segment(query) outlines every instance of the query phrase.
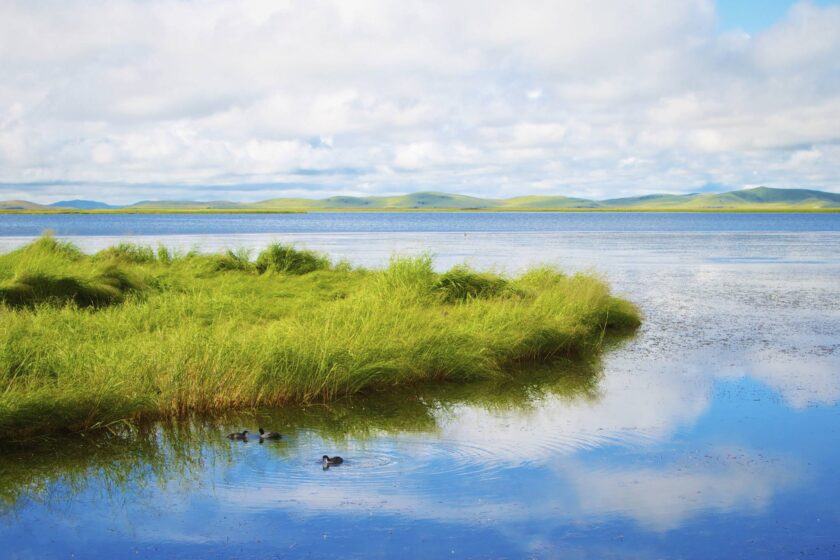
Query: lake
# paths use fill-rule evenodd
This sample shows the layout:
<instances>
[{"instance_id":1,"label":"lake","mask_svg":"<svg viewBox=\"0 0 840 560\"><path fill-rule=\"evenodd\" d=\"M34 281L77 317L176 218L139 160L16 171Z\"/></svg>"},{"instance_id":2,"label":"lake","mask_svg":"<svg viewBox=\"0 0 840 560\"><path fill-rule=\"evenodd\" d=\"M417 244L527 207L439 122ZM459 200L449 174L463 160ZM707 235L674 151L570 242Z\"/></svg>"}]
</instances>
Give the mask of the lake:
<instances>
[{"instance_id":1,"label":"lake","mask_svg":"<svg viewBox=\"0 0 840 560\"><path fill-rule=\"evenodd\" d=\"M595 270L642 308L646 320L635 338L611 341L599 363L541 369L505 386L428 387L343 401L331 405L237 412L217 419L162 423L126 436L89 436L49 447L4 451L0 461L0 558L295 558L300 557L403 558L839 558L840 542L840 214L434 213L316 213L276 215L0 215L0 251L8 251L49 229L92 252L123 239L184 250L259 249L272 241L287 241L365 266L382 266L394 254L432 253L440 269L462 262L511 273L542 262L570 271ZM280 442L230 442L224 434L261 425L285 434ZM324 471L318 461L323 453L343 455L346 463Z\"/></svg>"}]
</instances>

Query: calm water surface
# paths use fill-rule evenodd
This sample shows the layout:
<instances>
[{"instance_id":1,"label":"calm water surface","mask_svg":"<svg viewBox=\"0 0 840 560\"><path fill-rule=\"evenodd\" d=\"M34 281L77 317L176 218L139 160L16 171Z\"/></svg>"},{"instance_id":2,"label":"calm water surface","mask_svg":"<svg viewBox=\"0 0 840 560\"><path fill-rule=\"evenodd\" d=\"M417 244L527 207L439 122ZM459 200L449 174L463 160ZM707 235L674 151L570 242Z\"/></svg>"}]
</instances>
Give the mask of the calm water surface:
<instances>
[{"instance_id":1,"label":"calm water surface","mask_svg":"<svg viewBox=\"0 0 840 560\"><path fill-rule=\"evenodd\" d=\"M316 214L267 216L0 216L0 250L8 250L49 228L91 251L124 239L185 249L260 248L272 240L291 241L364 266L382 266L392 254L434 253L441 268L460 262L513 272L534 263L551 263L570 271L595 269L644 309L646 321L635 339L614 342L598 364L533 372L526 384L426 389L317 407L249 412L210 421L156 426L127 438L99 438L68 442L59 448L4 451L0 461L0 558L96 558L153 557L202 558L372 557L537 558L840 558L840 214ZM284 441L268 444L228 442L222 434L262 424L285 433ZM323 453L343 455L347 464L323 471L317 461Z\"/></svg>"}]
</instances>

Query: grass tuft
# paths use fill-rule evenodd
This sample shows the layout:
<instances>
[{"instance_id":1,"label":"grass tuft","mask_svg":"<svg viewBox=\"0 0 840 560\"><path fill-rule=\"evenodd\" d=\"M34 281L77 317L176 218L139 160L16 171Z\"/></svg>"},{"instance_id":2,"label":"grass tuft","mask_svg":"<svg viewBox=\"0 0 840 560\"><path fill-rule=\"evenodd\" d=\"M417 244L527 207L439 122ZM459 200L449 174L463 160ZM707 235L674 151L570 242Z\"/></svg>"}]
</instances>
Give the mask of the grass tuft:
<instances>
[{"instance_id":1,"label":"grass tuft","mask_svg":"<svg viewBox=\"0 0 840 560\"><path fill-rule=\"evenodd\" d=\"M93 276L75 275L51 275L45 272L36 271L19 273L9 282L0 285L0 301L9 306L35 306L41 304L51 304L62 305L73 303L80 307L91 307L111 305L123 302L128 293L144 291L145 286L142 280L115 266L110 266Z\"/></svg>"},{"instance_id":2,"label":"grass tuft","mask_svg":"<svg viewBox=\"0 0 840 560\"><path fill-rule=\"evenodd\" d=\"M256 267L250 258L250 251L243 249L235 251L229 250L221 254L215 255L208 256L210 270L217 272L228 271L251 272L255 271Z\"/></svg>"},{"instance_id":3,"label":"grass tuft","mask_svg":"<svg viewBox=\"0 0 840 560\"><path fill-rule=\"evenodd\" d=\"M97 253L94 257L100 260L124 262L138 264L143 264L154 263L157 259L157 254L152 247L145 246L128 243L119 243L118 245L108 248Z\"/></svg>"},{"instance_id":4,"label":"grass tuft","mask_svg":"<svg viewBox=\"0 0 840 560\"><path fill-rule=\"evenodd\" d=\"M41 257L53 257L68 261L76 262L86 256L76 246L69 242L57 240L50 234L47 234L28 245L24 246L17 250L2 256L7 260L10 259L17 261L31 259Z\"/></svg>"},{"instance_id":5,"label":"grass tuft","mask_svg":"<svg viewBox=\"0 0 840 560\"><path fill-rule=\"evenodd\" d=\"M454 268L439 276L433 288L441 294L442 300L448 303L464 302L471 299L487 298L498 296L506 292L510 293L508 280L499 276L489 273L482 273L474 271L463 265Z\"/></svg>"},{"instance_id":6,"label":"grass tuft","mask_svg":"<svg viewBox=\"0 0 840 560\"><path fill-rule=\"evenodd\" d=\"M256 262L256 268L260 273L275 272L300 275L329 268L330 264L329 260L323 256L311 251L295 249L294 247L277 243L273 243L258 255Z\"/></svg>"}]
</instances>

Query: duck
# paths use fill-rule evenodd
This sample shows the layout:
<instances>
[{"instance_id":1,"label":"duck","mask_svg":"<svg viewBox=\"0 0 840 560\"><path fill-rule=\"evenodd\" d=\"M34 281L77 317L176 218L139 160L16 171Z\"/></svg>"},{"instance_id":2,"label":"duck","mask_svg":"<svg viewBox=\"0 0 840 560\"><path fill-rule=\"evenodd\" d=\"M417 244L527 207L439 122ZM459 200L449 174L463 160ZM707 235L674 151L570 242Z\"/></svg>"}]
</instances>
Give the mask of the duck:
<instances>
[{"instance_id":1,"label":"duck","mask_svg":"<svg viewBox=\"0 0 840 560\"><path fill-rule=\"evenodd\" d=\"M282 435L278 432L266 432L261 426L259 429L260 440L277 440L282 439Z\"/></svg>"},{"instance_id":2,"label":"duck","mask_svg":"<svg viewBox=\"0 0 840 560\"><path fill-rule=\"evenodd\" d=\"M325 470L331 466L343 464L344 460L339 456L330 457L327 455L322 455L322 465Z\"/></svg>"},{"instance_id":3,"label":"duck","mask_svg":"<svg viewBox=\"0 0 840 560\"><path fill-rule=\"evenodd\" d=\"M248 430L244 430L241 432L236 432L229 434L228 434L227 438L233 440L247 441L247 434L249 433Z\"/></svg>"}]
</instances>

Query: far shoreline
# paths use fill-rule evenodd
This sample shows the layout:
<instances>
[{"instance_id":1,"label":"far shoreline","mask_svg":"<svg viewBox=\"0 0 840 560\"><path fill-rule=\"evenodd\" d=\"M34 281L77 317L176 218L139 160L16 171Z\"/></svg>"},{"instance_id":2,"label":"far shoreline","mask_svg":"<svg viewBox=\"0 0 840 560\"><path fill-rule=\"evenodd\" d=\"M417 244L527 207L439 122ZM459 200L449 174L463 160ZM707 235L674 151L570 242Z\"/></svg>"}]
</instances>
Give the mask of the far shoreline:
<instances>
[{"instance_id":1,"label":"far shoreline","mask_svg":"<svg viewBox=\"0 0 840 560\"><path fill-rule=\"evenodd\" d=\"M517 214L522 213L678 213L682 214L699 213L724 213L728 214L747 213L783 214L840 213L840 208L816 208L778 207L768 208L760 207L728 208L547 208L523 209L485 208L379 208L375 209L367 208L275 209L181 209L177 208L135 209L77 209L65 208L52 210L0 209L0 215L126 215L199 214L306 214L329 213L495 213Z\"/></svg>"}]
</instances>

